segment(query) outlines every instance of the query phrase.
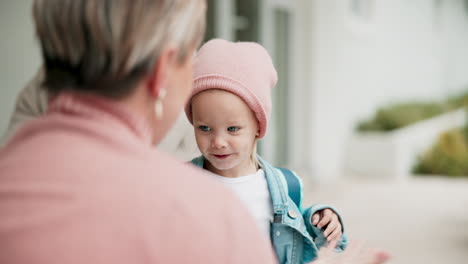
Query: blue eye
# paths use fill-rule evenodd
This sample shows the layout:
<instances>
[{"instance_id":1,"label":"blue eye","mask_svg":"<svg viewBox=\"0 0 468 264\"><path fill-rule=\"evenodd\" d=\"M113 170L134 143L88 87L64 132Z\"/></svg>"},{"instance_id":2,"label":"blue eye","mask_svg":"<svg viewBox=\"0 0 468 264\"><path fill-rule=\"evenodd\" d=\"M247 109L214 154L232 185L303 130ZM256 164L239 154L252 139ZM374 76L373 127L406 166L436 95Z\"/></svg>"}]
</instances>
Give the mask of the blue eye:
<instances>
[{"instance_id":1,"label":"blue eye","mask_svg":"<svg viewBox=\"0 0 468 264\"><path fill-rule=\"evenodd\" d=\"M199 129L205 132L207 132L211 130L208 126L199 126Z\"/></svg>"},{"instance_id":2,"label":"blue eye","mask_svg":"<svg viewBox=\"0 0 468 264\"><path fill-rule=\"evenodd\" d=\"M235 132L239 130L240 128L241 127L232 126L230 127L229 127L226 129L230 132Z\"/></svg>"}]
</instances>

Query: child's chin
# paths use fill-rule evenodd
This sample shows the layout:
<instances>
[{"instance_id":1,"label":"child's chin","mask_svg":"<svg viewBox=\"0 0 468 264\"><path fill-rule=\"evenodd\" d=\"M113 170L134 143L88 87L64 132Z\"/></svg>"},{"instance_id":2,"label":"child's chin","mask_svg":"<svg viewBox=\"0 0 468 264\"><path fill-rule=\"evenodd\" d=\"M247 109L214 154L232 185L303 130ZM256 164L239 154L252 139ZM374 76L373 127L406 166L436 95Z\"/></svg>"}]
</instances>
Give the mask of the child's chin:
<instances>
[{"instance_id":1,"label":"child's chin","mask_svg":"<svg viewBox=\"0 0 468 264\"><path fill-rule=\"evenodd\" d=\"M211 161L212 166L216 168L218 170L228 170L233 168L234 166L229 162L220 162L216 161L216 162Z\"/></svg>"},{"instance_id":2,"label":"child's chin","mask_svg":"<svg viewBox=\"0 0 468 264\"><path fill-rule=\"evenodd\" d=\"M217 165L217 164L213 166L218 170L225 171L223 170L228 170L233 168L233 166L229 166Z\"/></svg>"}]
</instances>

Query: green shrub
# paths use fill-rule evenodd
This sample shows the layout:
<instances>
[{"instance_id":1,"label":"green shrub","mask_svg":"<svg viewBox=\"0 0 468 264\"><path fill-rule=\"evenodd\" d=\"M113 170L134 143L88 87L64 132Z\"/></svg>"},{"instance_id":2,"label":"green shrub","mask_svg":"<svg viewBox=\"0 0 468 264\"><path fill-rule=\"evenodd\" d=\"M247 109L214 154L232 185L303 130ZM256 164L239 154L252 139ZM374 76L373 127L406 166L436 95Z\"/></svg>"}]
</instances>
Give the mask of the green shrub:
<instances>
[{"instance_id":1,"label":"green shrub","mask_svg":"<svg viewBox=\"0 0 468 264\"><path fill-rule=\"evenodd\" d=\"M407 102L389 105L378 109L375 114L371 119L359 123L357 127L357 131L389 131L407 126L412 124L447 112L456 109L463 107L468 107L468 91L451 96L446 99L439 102Z\"/></svg>"},{"instance_id":2,"label":"green shrub","mask_svg":"<svg viewBox=\"0 0 468 264\"><path fill-rule=\"evenodd\" d=\"M407 126L422 120L436 116L446 112L450 109L446 104L437 103L415 102L409 102L407 103L403 103L391 105L377 110L375 116L370 120L362 122L358 125L358 131L389 131Z\"/></svg>"},{"instance_id":3,"label":"green shrub","mask_svg":"<svg viewBox=\"0 0 468 264\"><path fill-rule=\"evenodd\" d=\"M452 176L453 177L468 176L468 125L467 127L451 130L440 135L435 145L420 157L417 164L414 168L413 172L419 174L432 174Z\"/></svg>"},{"instance_id":4,"label":"green shrub","mask_svg":"<svg viewBox=\"0 0 468 264\"><path fill-rule=\"evenodd\" d=\"M452 96L447 100L447 102L450 108L455 109L457 109L461 107L468 107L468 91L458 95Z\"/></svg>"}]
</instances>

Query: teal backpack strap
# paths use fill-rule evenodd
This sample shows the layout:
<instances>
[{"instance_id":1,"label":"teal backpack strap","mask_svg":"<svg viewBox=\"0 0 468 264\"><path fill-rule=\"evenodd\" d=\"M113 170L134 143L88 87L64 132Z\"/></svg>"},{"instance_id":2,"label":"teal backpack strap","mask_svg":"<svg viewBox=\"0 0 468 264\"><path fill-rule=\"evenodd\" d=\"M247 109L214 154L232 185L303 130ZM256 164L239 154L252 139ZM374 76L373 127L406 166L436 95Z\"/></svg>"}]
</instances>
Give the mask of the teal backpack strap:
<instances>
[{"instance_id":1,"label":"teal backpack strap","mask_svg":"<svg viewBox=\"0 0 468 264\"><path fill-rule=\"evenodd\" d=\"M288 187L288 192L289 196L293 201L300 210L301 204L301 185L300 181L296 175L290 170L285 168L281 168L280 167L276 168L279 169L285 177Z\"/></svg>"}]
</instances>

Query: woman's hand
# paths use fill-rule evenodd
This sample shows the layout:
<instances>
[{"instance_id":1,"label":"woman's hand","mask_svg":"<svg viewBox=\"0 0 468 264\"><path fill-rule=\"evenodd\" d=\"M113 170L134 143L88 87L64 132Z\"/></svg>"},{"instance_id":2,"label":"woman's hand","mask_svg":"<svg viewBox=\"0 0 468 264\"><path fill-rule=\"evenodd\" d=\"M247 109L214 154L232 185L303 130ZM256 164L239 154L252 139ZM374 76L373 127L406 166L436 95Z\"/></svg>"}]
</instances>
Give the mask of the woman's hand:
<instances>
[{"instance_id":1,"label":"woman's hand","mask_svg":"<svg viewBox=\"0 0 468 264\"><path fill-rule=\"evenodd\" d=\"M368 248L364 246L363 242L356 242L352 241L349 245L344 252L338 253L333 249L337 246L335 242L330 243L328 246L323 248L319 250L318 259L311 263L317 264L382 264L388 261L391 257L389 253L385 251L381 250Z\"/></svg>"}]
</instances>

